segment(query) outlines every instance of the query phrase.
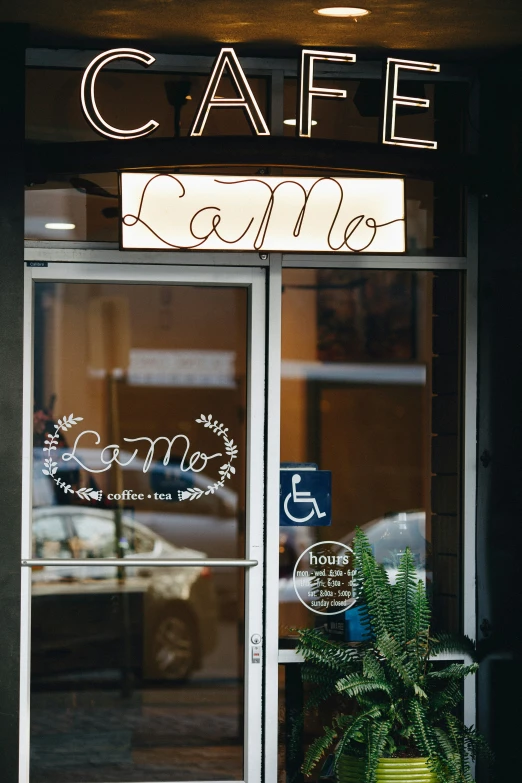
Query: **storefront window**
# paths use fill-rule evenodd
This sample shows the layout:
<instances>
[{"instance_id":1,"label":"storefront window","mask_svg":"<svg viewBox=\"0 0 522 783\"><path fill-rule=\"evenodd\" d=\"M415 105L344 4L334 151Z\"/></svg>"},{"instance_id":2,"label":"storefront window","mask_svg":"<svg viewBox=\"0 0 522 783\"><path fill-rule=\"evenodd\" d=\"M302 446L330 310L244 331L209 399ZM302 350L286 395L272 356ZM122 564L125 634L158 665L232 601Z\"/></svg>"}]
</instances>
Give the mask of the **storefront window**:
<instances>
[{"instance_id":1,"label":"storefront window","mask_svg":"<svg viewBox=\"0 0 522 783\"><path fill-rule=\"evenodd\" d=\"M356 619L348 613L313 610L306 584L296 583L294 571L297 560L306 548L319 541L334 541L350 547L356 526L364 530L393 583L401 554L409 546L432 601L435 628L458 631L460 623L460 502L459 498L460 432L460 278L456 272L414 272L405 270L287 269L283 274L281 416L281 463L307 464L332 473L332 523L329 527L300 525L280 527L280 633L283 646L289 646L297 628L327 624L330 631L345 634L346 640L359 641Z\"/></svg>"},{"instance_id":2,"label":"storefront window","mask_svg":"<svg viewBox=\"0 0 522 783\"><path fill-rule=\"evenodd\" d=\"M244 574L242 568L210 568L197 562L208 558L245 558L245 506L248 298L246 288L179 285L132 285L35 283L32 557L43 561L32 570L31 649L31 783L221 780L243 780L244 716ZM147 565L147 560L193 559L189 567ZM132 564L122 567L102 561L116 556Z\"/></svg>"}]
</instances>

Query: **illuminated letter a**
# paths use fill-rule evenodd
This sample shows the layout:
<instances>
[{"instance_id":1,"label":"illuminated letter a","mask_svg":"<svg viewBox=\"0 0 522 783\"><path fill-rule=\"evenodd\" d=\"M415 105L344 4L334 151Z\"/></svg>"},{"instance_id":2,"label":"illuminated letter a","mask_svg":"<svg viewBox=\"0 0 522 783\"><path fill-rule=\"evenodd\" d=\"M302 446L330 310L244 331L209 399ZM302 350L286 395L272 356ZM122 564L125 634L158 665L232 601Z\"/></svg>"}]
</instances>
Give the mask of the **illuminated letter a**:
<instances>
[{"instance_id":1,"label":"illuminated letter a","mask_svg":"<svg viewBox=\"0 0 522 783\"><path fill-rule=\"evenodd\" d=\"M222 48L213 66L208 85L198 110L190 132L190 136L202 136L209 113L212 108L231 108L240 107L244 109L253 132L261 136L271 135L241 66L233 48ZM227 67L239 97L235 98L216 97L216 92Z\"/></svg>"}]
</instances>

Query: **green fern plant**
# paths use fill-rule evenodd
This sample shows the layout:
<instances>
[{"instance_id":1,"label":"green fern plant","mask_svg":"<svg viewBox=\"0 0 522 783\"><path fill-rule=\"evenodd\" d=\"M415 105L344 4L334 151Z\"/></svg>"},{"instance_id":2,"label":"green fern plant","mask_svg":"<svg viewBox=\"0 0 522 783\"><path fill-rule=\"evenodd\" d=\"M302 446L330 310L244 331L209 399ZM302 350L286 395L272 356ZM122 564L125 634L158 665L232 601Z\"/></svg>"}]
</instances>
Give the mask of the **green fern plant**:
<instances>
[{"instance_id":1,"label":"green fern plant","mask_svg":"<svg viewBox=\"0 0 522 783\"><path fill-rule=\"evenodd\" d=\"M356 572L356 587L359 597L366 604L369 641L351 644L329 640L321 629L300 630L297 650L304 656L303 678L312 684L311 694L305 709L305 713L335 694L339 696L342 709L309 748L305 756L303 771L307 776L327 752L333 748L335 767L343 753L364 760L364 783L375 783L378 762L381 757L427 757L429 766L441 783L473 783L471 763L480 751L489 752L483 738L456 717L455 709L462 700L462 679L477 672L478 664L447 663L435 665L433 660L438 654L450 652L474 657L475 649L471 639L443 634L432 636L430 632L431 613L424 585L417 577L413 558L409 548L402 557L395 584L391 586L385 569L377 563L368 540L362 531L357 530L353 547Z\"/></svg>"}]
</instances>

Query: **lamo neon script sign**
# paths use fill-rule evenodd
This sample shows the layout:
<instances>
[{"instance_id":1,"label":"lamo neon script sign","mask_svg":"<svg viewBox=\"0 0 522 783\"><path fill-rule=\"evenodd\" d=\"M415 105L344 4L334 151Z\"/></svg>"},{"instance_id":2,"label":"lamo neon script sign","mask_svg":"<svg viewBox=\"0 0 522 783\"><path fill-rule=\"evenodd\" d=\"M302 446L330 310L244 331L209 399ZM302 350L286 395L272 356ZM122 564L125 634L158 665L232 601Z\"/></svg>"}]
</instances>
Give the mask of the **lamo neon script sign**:
<instances>
[{"instance_id":1,"label":"lamo neon script sign","mask_svg":"<svg viewBox=\"0 0 522 783\"><path fill-rule=\"evenodd\" d=\"M241 64L233 48L223 47L214 62L207 85L189 132L189 136L202 136L211 110L241 108L248 119L252 132L258 136L269 136L270 132ZM92 60L84 72L81 85L81 104L86 119L97 132L111 139L134 139L149 135L159 127L159 123L152 119L140 126L130 129L123 129L112 126L102 115L96 102L96 82L101 70L114 61L127 60L136 61L148 69L156 60L150 53L136 49L124 47L110 50L100 54ZM418 98L401 94L399 86L399 77L403 71L437 73L441 71L439 64L388 58L387 62L383 116L382 144L437 149L437 141L404 137L396 134L396 114L398 106L427 108L431 102L426 98ZM317 62L343 63L350 64L356 62L356 55L352 53L304 49L301 56L298 97L298 119L296 123L297 137L308 138L312 136L312 105L314 98L346 99L347 90L321 87L315 81L314 69ZM219 96L219 91L225 72L229 75L238 97L228 98Z\"/></svg>"}]
</instances>

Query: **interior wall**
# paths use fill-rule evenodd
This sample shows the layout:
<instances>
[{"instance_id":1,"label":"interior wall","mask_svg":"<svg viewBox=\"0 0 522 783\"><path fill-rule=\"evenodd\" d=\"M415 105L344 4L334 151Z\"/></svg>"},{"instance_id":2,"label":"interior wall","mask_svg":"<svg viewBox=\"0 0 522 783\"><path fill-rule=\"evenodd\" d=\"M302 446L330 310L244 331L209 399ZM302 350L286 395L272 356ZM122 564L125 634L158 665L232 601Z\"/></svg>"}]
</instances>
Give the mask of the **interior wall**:
<instances>
[{"instance_id":1,"label":"interior wall","mask_svg":"<svg viewBox=\"0 0 522 783\"><path fill-rule=\"evenodd\" d=\"M389 513L430 507L431 389L432 330L431 273L418 273L415 285L415 319L416 363L426 367L427 381L425 385L329 383L304 377L288 377L284 374L298 375L292 362L318 362L318 277L316 269L285 269L283 283L282 338L281 456L283 462L318 462L320 469L333 470L333 518L336 536L344 536L356 527ZM370 269L364 272L371 277Z\"/></svg>"}]
</instances>

